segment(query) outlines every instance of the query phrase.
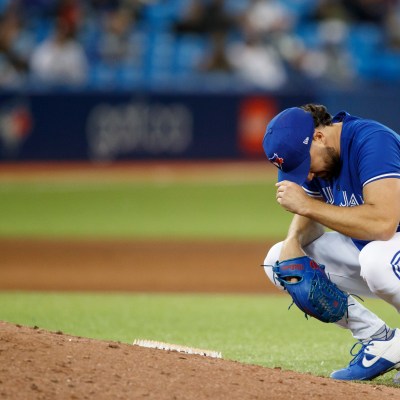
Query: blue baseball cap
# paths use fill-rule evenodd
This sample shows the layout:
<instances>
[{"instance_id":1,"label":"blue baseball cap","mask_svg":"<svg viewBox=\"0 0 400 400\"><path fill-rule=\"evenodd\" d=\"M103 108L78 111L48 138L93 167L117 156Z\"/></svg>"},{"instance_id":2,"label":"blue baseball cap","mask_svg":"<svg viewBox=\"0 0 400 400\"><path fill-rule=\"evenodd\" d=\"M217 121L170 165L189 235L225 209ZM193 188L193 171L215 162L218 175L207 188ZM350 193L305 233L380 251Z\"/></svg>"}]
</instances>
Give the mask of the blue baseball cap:
<instances>
[{"instance_id":1,"label":"blue baseball cap","mask_svg":"<svg viewBox=\"0 0 400 400\"><path fill-rule=\"evenodd\" d=\"M263 141L263 149L269 161L278 167L278 181L288 180L301 185L305 182L310 169L310 149L313 138L314 128L313 118L311 114L298 107L294 107L286 109L278 114L271 120L267 126Z\"/></svg>"}]
</instances>

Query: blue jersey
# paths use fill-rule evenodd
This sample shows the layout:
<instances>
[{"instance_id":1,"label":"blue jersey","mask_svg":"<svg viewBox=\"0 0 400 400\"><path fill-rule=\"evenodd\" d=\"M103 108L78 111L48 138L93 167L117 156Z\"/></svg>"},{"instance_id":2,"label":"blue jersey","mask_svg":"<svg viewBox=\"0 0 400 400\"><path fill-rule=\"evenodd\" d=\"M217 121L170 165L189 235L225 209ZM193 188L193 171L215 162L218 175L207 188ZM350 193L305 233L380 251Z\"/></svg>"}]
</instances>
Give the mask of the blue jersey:
<instances>
[{"instance_id":1,"label":"blue jersey","mask_svg":"<svg viewBox=\"0 0 400 400\"><path fill-rule=\"evenodd\" d=\"M340 155L341 167L339 175L330 181L316 178L302 185L309 196L322 198L330 204L347 207L357 206L363 204L363 187L374 181L387 178L400 178L400 137L397 133L385 126L375 121L352 116L346 112L342 111L333 118L333 122L343 122L340 143ZM356 246L361 249L369 242L352 239ZM400 224L397 230L400 231Z\"/></svg>"}]
</instances>

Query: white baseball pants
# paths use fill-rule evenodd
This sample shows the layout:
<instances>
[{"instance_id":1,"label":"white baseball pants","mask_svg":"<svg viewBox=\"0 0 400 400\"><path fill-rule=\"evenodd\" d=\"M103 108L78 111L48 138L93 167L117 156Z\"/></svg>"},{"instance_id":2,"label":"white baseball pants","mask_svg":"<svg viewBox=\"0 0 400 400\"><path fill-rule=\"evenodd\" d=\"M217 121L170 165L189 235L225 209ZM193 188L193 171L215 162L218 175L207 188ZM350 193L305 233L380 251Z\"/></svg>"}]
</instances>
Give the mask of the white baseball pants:
<instances>
[{"instance_id":1,"label":"white baseball pants","mask_svg":"<svg viewBox=\"0 0 400 400\"><path fill-rule=\"evenodd\" d=\"M319 238L303 249L305 253L319 263L325 265L325 271L336 285L345 292L363 297L379 297L395 307L400 314L400 232L396 233L389 241L374 241L369 243L360 252L349 238L337 232L326 232ZM385 322L358 302L353 296L349 297L348 317L346 316L336 323L341 327L349 329L352 333L354 338L363 340L368 338L379 330ZM279 258L282 242L276 244L270 249L264 262L264 269L268 277L279 289L284 289L274 277L272 267Z\"/></svg>"}]
</instances>

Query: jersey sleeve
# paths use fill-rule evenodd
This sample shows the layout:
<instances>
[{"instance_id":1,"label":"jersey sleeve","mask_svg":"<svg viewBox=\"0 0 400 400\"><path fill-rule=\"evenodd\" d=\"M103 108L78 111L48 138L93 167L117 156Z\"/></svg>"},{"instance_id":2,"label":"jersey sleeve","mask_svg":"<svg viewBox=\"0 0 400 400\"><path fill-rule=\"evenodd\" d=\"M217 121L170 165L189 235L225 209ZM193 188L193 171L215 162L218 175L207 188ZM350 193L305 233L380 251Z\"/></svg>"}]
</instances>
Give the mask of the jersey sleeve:
<instances>
[{"instance_id":1,"label":"jersey sleeve","mask_svg":"<svg viewBox=\"0 0 400 400\"><path fill-rule=\"evenodd\" d=\"M312 181L308 181L303 184L302 187L308 196L316 198L321 198L323 197L321 191L319 187L314 180L310 180Z\"/></svg>"},{"instance_id":2,"label":"jersey sleeve","mask_svg":"<svg viewBox=\"0 0 400 400\"><path fill-rule=\"evenodd\" d=\"M383 130L373 132L361 142L358 144L357 159L357 165L361 183L363 187L369 183L380 179L391 178L400 178L400 139L389 132Z\"/></svg>"}]
</instances>

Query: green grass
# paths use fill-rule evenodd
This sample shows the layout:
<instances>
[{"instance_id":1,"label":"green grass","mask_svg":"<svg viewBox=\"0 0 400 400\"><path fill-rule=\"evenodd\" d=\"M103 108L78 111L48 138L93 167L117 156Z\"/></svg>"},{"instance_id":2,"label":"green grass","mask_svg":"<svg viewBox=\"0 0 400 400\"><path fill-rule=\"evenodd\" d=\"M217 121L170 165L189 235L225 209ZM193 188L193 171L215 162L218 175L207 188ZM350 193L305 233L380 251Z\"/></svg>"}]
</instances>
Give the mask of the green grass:
<instances>
[{"instance_id":1,"label":"green grass","mask_svg":"<svg viewBox=\"0 0 400 400\"><path fill-rule=\"evenodd\" d=\"M292 215L280 208L275 201L274 182L241 184L229 183L172 183L168 184L152 183L107 183L99 184L87 182L71 183L16 183L11 182L0 184L0 236L100 237L139 237L144 238L165 237L181 239L186 238L202 238L259 239L284 237Z\"/></svg>"},{"instance_id":2,"label":"green grass","mask_svg":"<svg viewBox=\"0 0 400 400\"><path fill-rule=\"evenodd\" d=\"M331 371L346 365L350 359L349 350L354 342L348 331L338 328L332 324L324 324L314 319L306 320L301 312L295 307L287 310L290 303L288 296L234 295L91 294L21 293L0 293L0 319L29 326L37 326L54 331L61 330L65 333L87 337L131 343L136 338L153 340L221 351L224 358L270 367L278 367L327 377ZM397 316L394 310L378 301L369 300L367 305L394 327L397 323ZM393 374L388 374L377 381L389 385Z\"/></svg>"}]
</instances>

